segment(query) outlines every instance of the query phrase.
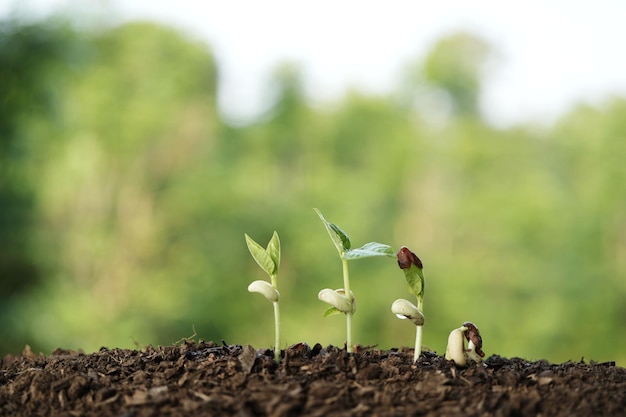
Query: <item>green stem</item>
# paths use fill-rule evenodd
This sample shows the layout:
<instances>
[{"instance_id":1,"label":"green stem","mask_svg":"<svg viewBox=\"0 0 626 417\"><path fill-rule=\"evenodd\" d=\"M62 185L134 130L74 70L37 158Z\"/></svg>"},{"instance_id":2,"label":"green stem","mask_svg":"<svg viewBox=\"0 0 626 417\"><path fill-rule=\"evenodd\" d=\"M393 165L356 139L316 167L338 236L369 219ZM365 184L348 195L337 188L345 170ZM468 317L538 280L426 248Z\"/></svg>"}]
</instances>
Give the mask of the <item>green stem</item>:
<instances>
[{"instance_id":1,"label":"green stem","mask_svg":"<svg viewBox=\"0 0 626 417\"><path fill-rule=\"evenodd\" d=\"M352 303L350 285L349 281L348 262L347 260L342 258L343 279L344 283L344 294ZM352 312L348 312L346 315L346 328L347 334L346 347L348 353L353 353L352 336Z\"/></svg>"},{"instance_id":2,"label":"green stem","mask_svg":"<svg viewBox=\"0 0 626 417\"><path fill-rule=\"evenodd\" d=\"M350 288L349 277L348 266L348 262L346 259L342 259L343 274L344 288L345 294L348 299L350 299Z\"/></svg>"}]
</instances>

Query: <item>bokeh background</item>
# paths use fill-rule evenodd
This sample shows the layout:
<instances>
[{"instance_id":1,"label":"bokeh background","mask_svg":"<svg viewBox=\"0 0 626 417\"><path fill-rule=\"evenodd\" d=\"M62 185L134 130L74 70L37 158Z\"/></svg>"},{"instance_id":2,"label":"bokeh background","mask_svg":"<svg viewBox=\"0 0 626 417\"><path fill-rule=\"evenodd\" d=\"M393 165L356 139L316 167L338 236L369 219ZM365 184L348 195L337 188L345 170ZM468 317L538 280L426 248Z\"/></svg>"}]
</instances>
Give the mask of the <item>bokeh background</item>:
<instances>
[{"instance_id":1,"label":"bokeh background","mask_svg":"<svg viewBox=\"0 0 626 417\"><path fill-rule=\"evenodd\" d=\"M482 100L497 49L493 41L460 26L430 42L426 52L403 64L389 92L375 93L353 88L328 101L310 100L306 90L306 66L288 60L277 63L266 81L262 111L243 122L227 117L220 105L221 66L210 44L178 26L148 21L123 21L101 9L88 15L67 10L47 17L23 9L0 18L0 354L19 353L26 344L46 354L58 347L94 351L102 346L139 348L149 344L171 344L186 336L269 348L274 341L270 303L246 290L250 281L266 278L247 252L244 232L264 245L276 229L283 248L279 278L284 346L299 342L342 345L346 328L342 317L321 317L327 306L316 299L319 289L341 287L341 262L313 206L348 233L355 247L371 241L410 247L424 262L426 279L424 344L442 354L449 331L470 319L480 327L487 353L563 362L580 359L626 363L626 101L617 91L591 103L580 101L549 123L527 122L504 126L486 119ZM350 262L351 282L358 301L354 342L386 348L412 345L415 329L389 312L394 299L411 297L395 260L378 258Z\"/></svg>"}]
</instances>

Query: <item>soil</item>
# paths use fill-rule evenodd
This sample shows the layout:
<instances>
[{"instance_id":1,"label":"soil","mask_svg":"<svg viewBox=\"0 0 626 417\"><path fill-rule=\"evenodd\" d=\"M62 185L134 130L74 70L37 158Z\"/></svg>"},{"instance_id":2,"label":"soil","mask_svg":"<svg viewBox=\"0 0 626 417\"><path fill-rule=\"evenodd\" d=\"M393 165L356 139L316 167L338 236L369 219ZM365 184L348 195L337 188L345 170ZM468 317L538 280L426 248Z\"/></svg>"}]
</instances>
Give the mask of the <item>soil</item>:
<instances>
[{"instance_id":1,"label":"soil","mask_svg":"<svg viewBox=\"0 0 626 417\"><path fill-rule=\"evenodd\" d=\"M178 416L416 416L626 416L626 369L607 363L568 362L561 364L491 356L483 364L461 369L433 352L424 352L416 364L412 364L412 350L379 350L374 347L360 347L351 355L342 348L297 344L283 351L280 365L275 364L271 350L257 350L250 346L218 344L211 342L185 340L175 346L147 348L143 350L104 349L92 354L59 350L48 356L33 354L28 347L17 357L7 356L2 359L0 371L0 416L115 416L119 417Z\"/></svg>"}]
</instances>

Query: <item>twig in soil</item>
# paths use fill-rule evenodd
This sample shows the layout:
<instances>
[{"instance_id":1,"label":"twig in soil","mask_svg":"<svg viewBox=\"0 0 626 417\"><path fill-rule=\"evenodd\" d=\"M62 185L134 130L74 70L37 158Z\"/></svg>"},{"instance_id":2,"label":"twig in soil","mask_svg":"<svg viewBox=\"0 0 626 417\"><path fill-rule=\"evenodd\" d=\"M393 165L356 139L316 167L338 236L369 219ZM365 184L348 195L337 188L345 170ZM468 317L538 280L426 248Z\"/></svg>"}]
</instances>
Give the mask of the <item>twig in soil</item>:
<instances>
[{"instance_id":1,"label":"twig in soil","mask_svg":"<svg viewBox=\"0 0 626 417\"><path fill-rule=\"evenodd\" d=\"M184 337L174 342L173 341L173 345L177 345L182 344L188 342L194 342L194 339L197 335L197 333L194 325L192 325L193 334L192 335L188 337Z\"/></svg>"}]
</instances>

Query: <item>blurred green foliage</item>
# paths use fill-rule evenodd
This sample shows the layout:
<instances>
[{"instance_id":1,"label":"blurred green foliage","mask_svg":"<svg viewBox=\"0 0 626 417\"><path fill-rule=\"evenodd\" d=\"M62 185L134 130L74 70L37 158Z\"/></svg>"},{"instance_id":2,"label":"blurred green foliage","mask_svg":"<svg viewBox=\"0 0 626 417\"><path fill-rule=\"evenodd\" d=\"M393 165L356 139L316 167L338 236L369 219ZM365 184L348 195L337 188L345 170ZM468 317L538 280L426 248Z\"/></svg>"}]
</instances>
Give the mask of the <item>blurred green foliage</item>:
<instances>
[{"instance_id":1,"label":"blurred green foliage","mask_svg":"<svg viewBox=\"0 0 626 417\"><path fill-rule=\"evenodd\" d=\"M323 227L312 208L317 207L349 233L354 242L376 241L411 248L424 262L426 279L424 344L441 353L449 331L469 319L481 327L487 353L562 361L573 359L615 360L626 366L626 198L626 99L614 98L597 107L579 106L549 129L525 126L501 130L480 120L477 104L489 45L467 33L443 39L422 63L411 68L412 80L401 94L379 97L352 92L326 109L308 104L297 66L281 65L272 82L274 102L266 116L244 127L225 124L216 107L217 65L207 46L170 29L148 23L133 23L114 28L79 32L60 23L3 21L0 34L0 353L19 352L26 343L45 353L59 347L96 351L100 346L125 347L171 343L194 332L203 339L270 347L272 340L271 308L245 289L251 280L263 278L247 251L244 232L266 242L277 229L282 242L281 299L284 343L343 344L343 325L321 318L325 308L317 299L318 290L341 283L341 265ZM412 344L414 326L395 319L389 308L394 299L406 296L406 280L393 259L373 259L351 264L352 288L360 304L354 319L355 342L385 348ZM445 94L453 111L435 122L417 104L423 87Z\"/></svg>"}]
</instances>

